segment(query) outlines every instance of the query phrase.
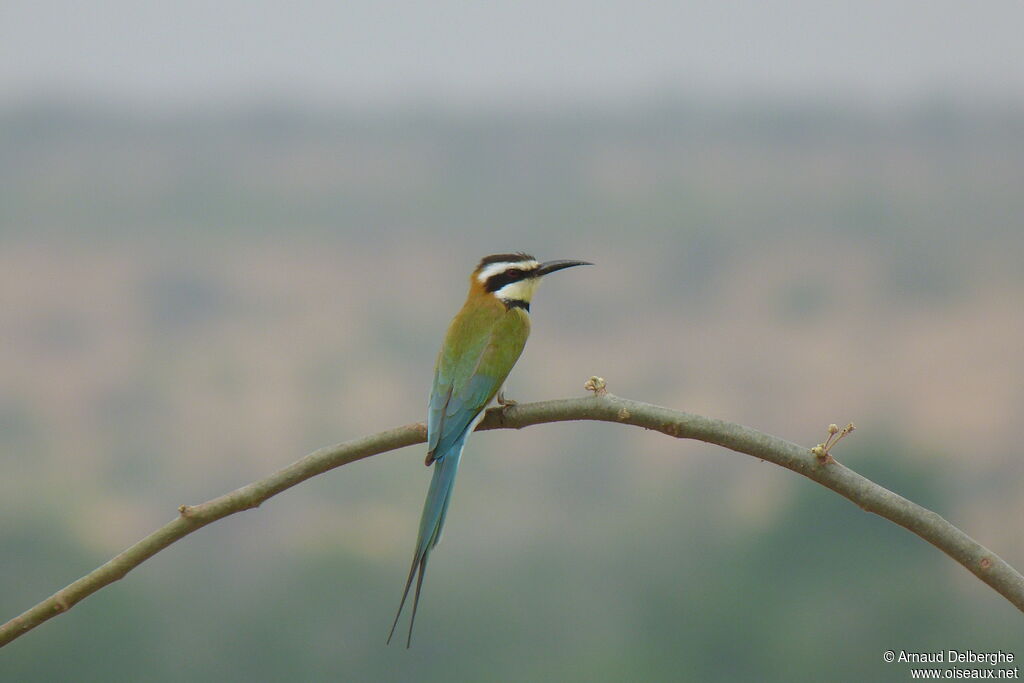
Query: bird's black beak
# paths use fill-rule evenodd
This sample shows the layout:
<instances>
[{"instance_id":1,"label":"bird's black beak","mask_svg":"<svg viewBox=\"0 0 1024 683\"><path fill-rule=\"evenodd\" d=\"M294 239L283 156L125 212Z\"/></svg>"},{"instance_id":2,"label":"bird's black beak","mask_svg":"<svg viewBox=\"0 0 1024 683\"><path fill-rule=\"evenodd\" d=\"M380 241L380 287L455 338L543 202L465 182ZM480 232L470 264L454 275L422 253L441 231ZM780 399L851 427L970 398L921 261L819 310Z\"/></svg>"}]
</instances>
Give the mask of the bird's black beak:
<instances>
[{"instance_id":1,"label":"bird's black beak","mask_svg":"<svg viewBox=\"0 0 1024 683\"><path fill-rule=\"evenodd\" d=\"M571 267L583 265L594 265L593 263L579 260L553 260L542 263L538 269L534 271L533 276L540 277L556 271Z\"/></svg>"}]
</instances>

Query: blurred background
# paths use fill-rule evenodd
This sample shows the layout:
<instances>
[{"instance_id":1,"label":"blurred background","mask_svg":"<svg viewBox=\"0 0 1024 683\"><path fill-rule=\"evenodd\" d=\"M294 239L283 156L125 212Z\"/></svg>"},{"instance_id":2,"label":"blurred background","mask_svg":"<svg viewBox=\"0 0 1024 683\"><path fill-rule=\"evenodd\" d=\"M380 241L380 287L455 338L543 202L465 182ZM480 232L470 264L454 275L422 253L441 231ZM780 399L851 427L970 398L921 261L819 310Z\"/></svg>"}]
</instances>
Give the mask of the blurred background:
<instances>
[{"instance_id":1,"label":"blurred background","mask_svg":"<svg viewBox=\"0 0 1024 683\"><path fill-rule=\"evenodd\" d=\"M1024 8L1018 2L696 2L338 3L26 3L0 5L0 621L17 615L192 505L275 471L315 448L423 418L435 352L481 255L514 250L599 264L551 278L534 303L534 334L507 390L518 401L582 395L589 375L605 376L612 393L744 423L812 447L832 421L859 427L834 453L843 463L948 518L1015 565L1024 568L1024 469L1019 424L1024 404ZM383 645L406 574L428 476L418 447L351 464L191 536L0 652L2 681L501 680L907 680L907 666L882 663L883 650L1004 649L1024 658L1021 613L921 539L788 472L723 450L612 425L577 423L481 434L468 447L443 544L431 561L412 651Z\"/></svg>"}]
</instances>

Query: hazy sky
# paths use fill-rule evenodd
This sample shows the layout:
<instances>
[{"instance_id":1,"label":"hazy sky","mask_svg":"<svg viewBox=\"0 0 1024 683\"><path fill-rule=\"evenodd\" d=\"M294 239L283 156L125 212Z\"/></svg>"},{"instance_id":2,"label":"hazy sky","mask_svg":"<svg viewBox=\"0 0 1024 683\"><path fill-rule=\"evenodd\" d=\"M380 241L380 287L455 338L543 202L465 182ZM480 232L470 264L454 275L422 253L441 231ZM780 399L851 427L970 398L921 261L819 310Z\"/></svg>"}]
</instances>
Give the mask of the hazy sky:
<instances>
[{"instance_id":1,"label":"hazy sky","mask_svg":"<svg viewBox=\"0 0 1024 683\"><path fill-rule=\"evenodd\" d=\"M1024 89L1024 1L866 0L833 3L826 0L697 1L555 0L480 1L308 0L300 3L247 0L152 2L113 0L97 2L0 0L0 100L68 92L98 97L126 98L157 104L280 94L330 102L386 100L427 95L469 101L565 97L614 98L666 88L730 95L767 92L785 96L823 91L881 100L904 99L940 92L966 97L979 94L1020 99Z\"/></svg>"}]
</instances>

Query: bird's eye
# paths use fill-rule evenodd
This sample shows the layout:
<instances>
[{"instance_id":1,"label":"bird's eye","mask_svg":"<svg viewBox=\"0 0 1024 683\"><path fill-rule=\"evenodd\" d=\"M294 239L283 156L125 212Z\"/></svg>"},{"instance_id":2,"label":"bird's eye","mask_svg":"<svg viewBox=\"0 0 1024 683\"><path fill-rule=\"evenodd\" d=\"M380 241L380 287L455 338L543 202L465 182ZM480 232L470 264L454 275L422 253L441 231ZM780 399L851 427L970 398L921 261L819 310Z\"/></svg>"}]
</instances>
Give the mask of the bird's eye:
<instances>
[{"instance_id":1,"label":"bird's eye","mask_svg":"<svg viewBox=\"0 0 1024 683\"><path fill-rule=\"evenodd\" d=\"M519 278L522 274L522 270L517 268L511 268L507 270L506 269L505 274L510 277L515 278Z\"/></svg>"}]
</instances>

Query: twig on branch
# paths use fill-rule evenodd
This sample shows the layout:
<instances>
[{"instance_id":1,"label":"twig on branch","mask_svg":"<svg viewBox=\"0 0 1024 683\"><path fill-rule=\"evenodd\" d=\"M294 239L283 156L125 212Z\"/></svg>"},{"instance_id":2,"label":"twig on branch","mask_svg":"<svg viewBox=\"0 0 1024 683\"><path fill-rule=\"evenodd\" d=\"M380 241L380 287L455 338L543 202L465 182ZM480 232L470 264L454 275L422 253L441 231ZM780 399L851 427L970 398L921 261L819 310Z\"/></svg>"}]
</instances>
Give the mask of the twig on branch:
<instances>
[{"instance_id":1,"label":"twig on branch","mask_svg":"<svg viewBox=\"0 0 1024 683\"><path fill-rule=\"evenodd\" d=\"M937 514L882 487L829 458L823 460L807 448L737 424L618 397L607 392L603 379L593 377L586 387L595 393L591 396L514 405L489 410L477 430L520 428L543 423L583 420L601 421L639 426L677 438L697 439L777 464L809 478L851 500L860 507L908 529L950 556L1024 612L1024 577L1002 559ZM194 531L231 514L254 508L269 498L316 475L369 456L424 442L427 428L421 423L414 423L366 437L319 449L272 475L196 506L181 506L177 517L101 566L0 627L0 647L55 616L67 611L81 600L122 577L144 561Z\"/></svg>"}]
</instances>

